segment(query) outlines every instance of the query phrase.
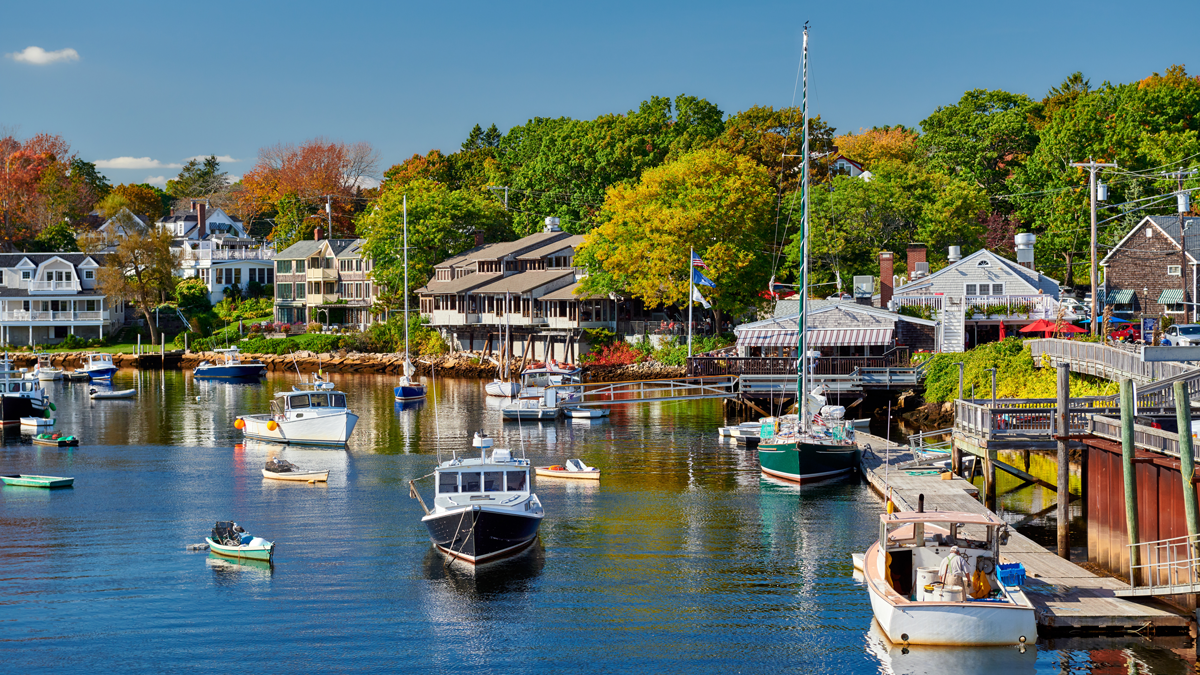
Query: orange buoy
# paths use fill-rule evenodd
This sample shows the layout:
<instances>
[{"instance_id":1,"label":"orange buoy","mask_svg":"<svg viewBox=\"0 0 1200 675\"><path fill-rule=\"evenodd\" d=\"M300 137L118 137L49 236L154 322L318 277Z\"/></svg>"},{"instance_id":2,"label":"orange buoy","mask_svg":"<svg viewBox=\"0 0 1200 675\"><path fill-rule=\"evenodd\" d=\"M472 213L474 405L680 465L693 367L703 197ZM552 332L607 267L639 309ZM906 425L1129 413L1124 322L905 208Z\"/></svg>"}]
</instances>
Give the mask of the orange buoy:
<instances>
[{"instance_id":1,"label":"orange buoy","mask_svg":"<svg viewBox=\"0 0 1200 675\"><path fill-rule=\"evenodd\" d=\"M243 419L239 418L234 421L234 427L239 430L244 429L245 423Z\"/></svg>"},{"instance_id":2,"label":"orange buoy","mask_svg":"<svg viewBox=\"0 0 1200 675\"><path fill-rule=\"evenodd\" d=\"M270 420L267 424L267 427L269 431L274 431L278 428L278 424L274 420Z\"/></svg>"}]
</instances>

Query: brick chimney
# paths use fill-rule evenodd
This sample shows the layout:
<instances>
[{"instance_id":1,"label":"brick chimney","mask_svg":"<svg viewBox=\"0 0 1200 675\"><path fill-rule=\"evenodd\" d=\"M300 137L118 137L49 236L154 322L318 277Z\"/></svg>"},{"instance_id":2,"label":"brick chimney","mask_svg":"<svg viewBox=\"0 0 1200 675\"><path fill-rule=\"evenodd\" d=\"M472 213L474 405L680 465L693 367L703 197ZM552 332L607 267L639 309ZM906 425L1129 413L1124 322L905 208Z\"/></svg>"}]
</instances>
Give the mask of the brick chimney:
<instances>
[{"instance_id":1,"label":"brick chimney","mask_svg":"<svg viewBox=\"0 0 1200 675\"><path fill-rule=\"evenodd\" d=\"M892 297L894 280L893 261L893 253L888 251L883 251L879 254L880 272L880 308L886 309Z\"/></svg>"},{"instance_id":2,"label":"brick chimney","mask_svg":"<svg viewBox=\"0 0 1200 675\"><path fill-rule=\"evenodd\" d=\"M316 227L314 231L314 240L318 241L322 239L323 231L322 227Z\"/></svg>"},{"instance_id":3,"label":"brick chimney","mask_svg":"<svg viewBox=\"0 0 1200 675\"><path fill-rule=\"evenodd\" d=\"M485 243L485 237L483 229L477 229L474 231L475 241L475 247L482 247Z\"/></svg>"},{"instance_id":4,"label":"brick chimney","mask_svg":"<svg viewBox=\"0 0 1200 675\"><path fill-rule=\"evenodd\" d=\"M921 243L909 243L907 250L907 272L910 280L915 279L914 273L916 270L916 263L927 263L927 257L926 246Z\"/></svg>"},{"instance_id":5,"label":"brick chimney","mask_svg":"<svg viewBox=\"0 0 1200 675\"><path fill-rule=\"evenodd\" d=\"M197 203L198 217L198 239L203 240L206 236L206 214L207 204L203 202Z\"/></svg>"}]
</instances>

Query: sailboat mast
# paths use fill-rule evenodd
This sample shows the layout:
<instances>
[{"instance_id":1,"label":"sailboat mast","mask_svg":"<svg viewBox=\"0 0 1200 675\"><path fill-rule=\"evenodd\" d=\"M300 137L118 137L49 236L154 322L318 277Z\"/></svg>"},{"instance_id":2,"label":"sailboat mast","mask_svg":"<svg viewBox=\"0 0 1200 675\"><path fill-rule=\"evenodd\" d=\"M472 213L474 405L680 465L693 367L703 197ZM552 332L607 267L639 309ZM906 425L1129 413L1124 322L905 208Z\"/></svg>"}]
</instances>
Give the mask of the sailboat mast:
<instances>
[{"instance_id":1,"label":"sailboat mast","mask_svg":"<svg viewBox=\"0 0 1200 675\"><path fill-rule=\"evenodd\" d=\"M803 83L802 104L803 118L802 169L802 218L801 222L803 254L799 325L799 347L801 354L801 361L800 389L798 393L801 429L807 431L809 424L808 404L809 372L807 341L808 289L809 281L809 192L810 153L809 146L809 112L807 104L808 31L807 23L804 28L802 57Z\"/></svg>"},{"instance_id":2,"label":"sailboat mast","mask_svg":"<svg viewBox=\"0 0 1200 675\"><path fill-rule=\"evenodd\" d=\"M407 198L405 194L403 197L403 249L404 271L404 321L405 343L405 368L407 371L407 361L409 357L409 332L408 319L409 303L408 290L407 221ZM404 375L409 375L406 371Z\"/></svg>"}]
</instances>

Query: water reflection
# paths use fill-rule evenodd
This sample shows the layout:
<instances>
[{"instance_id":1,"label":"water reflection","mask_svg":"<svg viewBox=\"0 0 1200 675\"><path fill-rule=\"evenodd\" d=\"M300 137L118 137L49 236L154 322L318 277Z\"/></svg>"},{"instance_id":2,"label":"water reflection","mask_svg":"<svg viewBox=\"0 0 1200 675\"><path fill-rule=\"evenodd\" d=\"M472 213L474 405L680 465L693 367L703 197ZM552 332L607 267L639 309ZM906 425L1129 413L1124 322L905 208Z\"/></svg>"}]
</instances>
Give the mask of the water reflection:
<instances>
[{"instance_id":1,"label":"water reflection","mask_svg":"<svg viewBox=\"0 0 1200 675\"><path fill-rule=\"evenodd\" d=\"M274 571L272 563L264 561L226 558L210 552L205 559L206 566L212 571L213 581L216 586L223 587L237 586L248 582L254 585L261 585L265 582L269 582Z\"/></svg>"},{"instance_id":2,"label":"water reflection","mask_svg":"<svg viewBox=\"0 0 1200 675\"><path fill-rule=\"evenodd\" d=\"M1033 674L1037 672L1037 651L1034 646L972 647L901 646L890 643L876 621L872 620L867 636L867 651L879 661L882 672L897 675L1011 675Z\"/></svg>"},{"instance_id":3,"label":"water reflection","mask_svg":"<svg viewBox=\"0 0 1200 675\"><path fill-rule=\"evenodd\" d=\"M433 588L452 591L457 599L490 600L509 594L526 593L532 589L532 583L541 573L545 564L545 553L542 543L539 539L517 555L478 565L470 565L458 560L451 559L430 546L424 556L423 565L425 578L434 583Z\"/></svg>"}]
</instances>

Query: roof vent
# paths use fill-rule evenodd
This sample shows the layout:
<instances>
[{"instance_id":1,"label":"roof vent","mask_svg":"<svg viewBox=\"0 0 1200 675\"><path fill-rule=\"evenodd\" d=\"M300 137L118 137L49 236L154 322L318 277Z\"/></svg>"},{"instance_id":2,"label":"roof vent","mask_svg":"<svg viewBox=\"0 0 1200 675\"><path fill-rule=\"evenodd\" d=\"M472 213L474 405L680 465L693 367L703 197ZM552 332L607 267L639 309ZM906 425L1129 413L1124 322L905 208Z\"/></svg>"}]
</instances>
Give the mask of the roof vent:
<instances>
[{"instance_id":1,"label":"roof vent","mask_svg":"<svg viewBox=\"0 0 1200 675\"><path fill-rule=\"evenodd\" d=\"M1018 264L1026 267L1030 269L1034 269L1034 247L1036 240L1036 236L1031 233L1023 233L1015 235L1015 244Z\"/></svg>"},{"instance_id":2,"label":"roof vent","mask_svg":"<svg viewBox=\"0 0 1200 675\"><path fill-rule=\"evenodd\" d=\"M560 221L559 217L545 217L545 232L561 232Z\"/></svg>"},{"instance_id":3,"label":"roof vent","mask_svg":"<svg viewBox=\"0 0 1200 675\"><path fill-rule=\"evenodd\" d=\"M913 264L913 269L911 272L911 277L913 281L929 275L929 262L917 262Z\"/></svg>"},{"instance_id":4,"label":"roof vent","mask_svg":"<svg viewBox=\"0 0 1200 675\"><path fill-rule=\"evenodd\" d=\"M958 262L962 258L961 251L961 247L956 245L949 247L948 255L948 259L950 263Z\"/></svg>"}]
</instances>

